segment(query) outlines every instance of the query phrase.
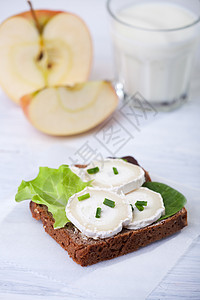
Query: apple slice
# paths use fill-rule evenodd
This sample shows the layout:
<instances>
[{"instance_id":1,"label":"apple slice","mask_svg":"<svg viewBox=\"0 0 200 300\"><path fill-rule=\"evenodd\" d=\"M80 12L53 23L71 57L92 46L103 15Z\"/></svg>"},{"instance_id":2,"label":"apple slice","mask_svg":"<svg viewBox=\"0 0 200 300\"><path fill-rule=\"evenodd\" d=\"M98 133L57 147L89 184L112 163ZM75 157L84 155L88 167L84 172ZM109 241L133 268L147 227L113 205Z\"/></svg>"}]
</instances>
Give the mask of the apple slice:
<instances>
[{"instance_id":1,"label":"apple slice","mask_svg":"<svg viewBox=\"0 0 200 300\"><path fill-rule=\"evenodd\" d=\"M18 103L20 98L24 95L48 86L67 85L72 85L87 80L91 68L92 52L92 44L90 34L85 24L80 18L73 14L59 11L49 11L39 10L35 12L41 32L39 32L31 12L26 12L12 17L4 21L0 27L0 55L1 59L0 78L0 84L11 99Z\"/></svg>"},{"instance_id":2,"label":"apple slice","mask_svg":"<svg viewBox=\"0 0 200 300\"><path fill-rule=\"evenodd\" d=\"M106 81L91 81L85 83L79 84L69 87L64 87L46 88L34 93L25 96L21 98L21 105L25 114L34 127L43 132L48 134L62 136L76 134L86 131L94 127L103 121L116 109L118 102L118 98L111 84Z\"/></svg>"}]
</instances>

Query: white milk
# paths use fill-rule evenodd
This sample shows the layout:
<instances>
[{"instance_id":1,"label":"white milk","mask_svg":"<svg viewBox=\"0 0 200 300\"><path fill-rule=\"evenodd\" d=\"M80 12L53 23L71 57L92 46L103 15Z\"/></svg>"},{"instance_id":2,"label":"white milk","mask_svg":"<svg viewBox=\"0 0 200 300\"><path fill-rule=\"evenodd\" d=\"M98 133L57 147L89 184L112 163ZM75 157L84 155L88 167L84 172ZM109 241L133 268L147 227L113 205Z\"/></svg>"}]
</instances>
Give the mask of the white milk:
<instances>
[{"instance_id":1,"label":"white milk","mask_svg":"<svg viewBox=\"0 0 200 300\"><path fill-rule=\"evenodd\" d=\"M168 29L180 28L189 25L197 20L197 16L190 11L183 7L163 1L162 3L154 2L133 5L120 11L117 16L118 19L133 26L126 26L115 19L112 27L112 33L114 44L116 69L118 80L123 83L125 92L129 95L134 95L137 91L147 100L156 104L161 103L165 104L175 102L187 96L194 55L194 51L196 46L198 35L197 25L178 30L170 30ZM140 29L132 27L139 27ZM145 29L152 29L150 31Z\"/></svg>"}]
</instances>

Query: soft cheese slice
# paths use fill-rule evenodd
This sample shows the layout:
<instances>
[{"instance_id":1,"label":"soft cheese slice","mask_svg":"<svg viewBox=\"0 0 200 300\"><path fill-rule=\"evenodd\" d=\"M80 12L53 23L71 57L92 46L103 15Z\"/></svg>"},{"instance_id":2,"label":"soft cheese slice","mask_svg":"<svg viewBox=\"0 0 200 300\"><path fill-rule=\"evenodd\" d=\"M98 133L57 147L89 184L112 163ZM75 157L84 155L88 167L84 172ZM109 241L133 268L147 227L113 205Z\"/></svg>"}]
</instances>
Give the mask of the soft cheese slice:
<instances>
[{"instance_id":1,"label":"soft cheese slice","mask_svg":"<svg viewBox=\"0 0 200 300\"><path fill-rule=\"evenodd\" d=\"M125 194L140 187L145 181L145 174L142 168L136 165L126 162L121 159L106 159L101 161L94 161L85 169L87 170L94 167L99 167L99 171L95 174L89 174L88 177L91 180L93 180L92 185L96 187L100 187L109 188L113 189L118 192L122 192ZM113 167L117 168L118 174L114 174Z\"/></svg>"},{"instance_id":2,"label":"soft cheese slice","mask_svg":"<svg viewBox=\"0 0 200 300\"><path fill-rule=\"evenodd\" d=\"M87 187L85 189L69 198L66 208L66 214L68 219L85 235L89 237L96 238L104 238L112 236L116 234L121 231L123 226L127 226L131 222L132 218L132 211L128 201L124 195L120 195L113 192L109 190ZM105 198L109 199L115 202L115 207L110 207L104 204L103 203ZM79 202L78 197L86 194L89 193L90 197ZM97 207L101 207L101 214L100 218L96 218L96 213Z\"/></svg>"},{"instance_id":3,"label":"soft cheese slice","mask_svg":"<svg viewBox=\"0 0 200 300\"><path fill-rule=\"evenodd\" d=\"M158 220L161 216L165 214L165 209L162 197L159 193L153 191L147 188L142 187L130 193L125 196L126 198L133 207L134 208L133 213L133 217L131 223L126 226L129 229L137 229L145 227L149 225ZM139 211L135 205L136 201L147 201L147 206L144 206L144 210L143 211Z\"/></svg>"}]
</instances>

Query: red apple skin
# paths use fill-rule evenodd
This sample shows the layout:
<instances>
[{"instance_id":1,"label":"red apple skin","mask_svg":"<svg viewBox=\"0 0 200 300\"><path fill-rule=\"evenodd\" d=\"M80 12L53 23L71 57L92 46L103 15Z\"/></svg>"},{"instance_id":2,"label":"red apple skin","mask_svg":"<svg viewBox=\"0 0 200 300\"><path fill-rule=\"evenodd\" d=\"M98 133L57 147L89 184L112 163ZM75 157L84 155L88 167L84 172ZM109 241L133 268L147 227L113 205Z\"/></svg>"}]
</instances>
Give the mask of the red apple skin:
<instances>
[{"instance_id":1,"label":"red apple skin","mask_svg":"<svg viewBox=\"0 0 200 300\"><path fill-rule=\"evenodd\" d=\"M41 27L43 28L51 18L60 13L63 13L63 11L59 11L45 10L35 10L35 13L38 21ZM24 18L28 20L32 23L35 24L33 18L33 17L30 11L26 11L16 15L15 16L25 17Z\"/></svg>"},{"instance_id":2,"label":"red apple skin","mask_svg":"<svg viewBox=\"0 0 200 300\"><path fill-rule=\"evenodd\" d=\"M32 95L34 94L30 94L23 96L20 100L20 105L25 115L28 119L29 120L30 120L28 110L30 102L33 100L33 96Z\"/></svg>"}]
</instances>

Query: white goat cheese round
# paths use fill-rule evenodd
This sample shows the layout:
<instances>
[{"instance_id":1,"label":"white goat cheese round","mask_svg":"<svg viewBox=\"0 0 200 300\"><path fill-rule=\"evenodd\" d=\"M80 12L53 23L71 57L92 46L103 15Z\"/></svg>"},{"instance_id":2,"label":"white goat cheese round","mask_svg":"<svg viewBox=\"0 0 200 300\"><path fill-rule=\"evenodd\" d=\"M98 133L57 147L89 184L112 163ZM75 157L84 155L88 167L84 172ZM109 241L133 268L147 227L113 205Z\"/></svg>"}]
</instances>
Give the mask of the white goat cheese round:
<instances>
[{"instance_id":1,"label":"white goat cheese round","mask_svg":"<svg viewBox=\"0 0 200 300\"><path fill-rule=\"evenodd\" d=\"M122 230L123 226L127 226L131 222L132 218L132 210L130 205L128 201L123 194L119 195L110 190L106 189L102 189L90 187L86 187L85 189L80 192L75 194L69 198L66 208L66 215L69 220L85 235L89 237L96 238L104 238L112 236L118 233ZM110 199L112 204L114 201L114 207L111 207L103 203L105 198ZM96 217L97 208L100 208L100 217ZM90 196L83 200L79 197L89 195Z\"/></svg>"},{"instance_id":2,"label":"white goat cheese round","mask_svg":"<svg viewBox=\"0 0 200 300\"><path fill-rule=\"evenodd\" d=\"M161 216L165 214L165 209L163 201L161 194L160 194L149 189L144 187L143 187L131 192L125 196L126 198L133 207L133 209L134 209L132 213L133 215L131 223L129 223L126 227L126 228L131 229L139 229L147 226L153 223L158 220ZM144 210L140 211L134 204L138 201L146 201L148 206L144 206Z\"/></svg>"},{"instance_id":3,"label":"white goat cheese round","mask_svg":"<svg viewBox=\"0 0 200 300\"><path fill-rule=\"evenodd\" d=\"M140 167L136 165L126 162L121 159L107 159L100 161L94 161L89 165L88 165L86 169L88 180L93 180L92 186L102 188L109 188L114 190L117 192L122 192L125 194L140 187L145 181L145 175L144 170ZM88 174L88 170L98 167L99 171L94 174ZM113 168L115 167L116 175Z\"/></svg>"}]
</instances>

